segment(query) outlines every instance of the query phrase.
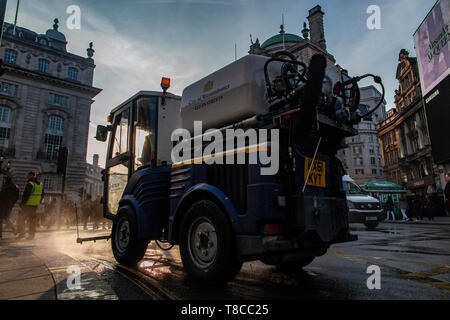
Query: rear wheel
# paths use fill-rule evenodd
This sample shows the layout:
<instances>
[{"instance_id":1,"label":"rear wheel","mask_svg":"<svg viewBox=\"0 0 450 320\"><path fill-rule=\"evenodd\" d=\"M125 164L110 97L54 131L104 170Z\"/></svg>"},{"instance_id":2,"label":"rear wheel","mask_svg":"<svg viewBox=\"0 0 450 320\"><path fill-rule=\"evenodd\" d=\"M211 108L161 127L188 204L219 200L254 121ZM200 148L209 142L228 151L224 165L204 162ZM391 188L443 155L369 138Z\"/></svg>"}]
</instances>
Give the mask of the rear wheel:
<instances>
[{"instance_id":1,"label":"rear wheel","mask_svg":"<svg viewBox=\"0 0 450 320\"><path fill-rule=\"evenodd\" d=\"M136 218L134 212L130 206L122 206L120 209L113 223L111 237L112 250L115 258L119 263L128 266L133 266L144 257L149 241L147 240L138 239Z\"/></svg>"},{"instance_id":2,"label":"rear wheel","mask_svg":"<svg viewBox=\"0 0 450 320\"><path fill-rule=\"evenodd\" d=\"M223 211L213 202L207 200L203 200L193 204L186 213L181 226L180 235L180 252L183 264L189 276L196 280L208 283L222 283L233 279L240 271L242 264L238 259L235 248L233 235L231 227Z\"/></svg>"}]
</instances>

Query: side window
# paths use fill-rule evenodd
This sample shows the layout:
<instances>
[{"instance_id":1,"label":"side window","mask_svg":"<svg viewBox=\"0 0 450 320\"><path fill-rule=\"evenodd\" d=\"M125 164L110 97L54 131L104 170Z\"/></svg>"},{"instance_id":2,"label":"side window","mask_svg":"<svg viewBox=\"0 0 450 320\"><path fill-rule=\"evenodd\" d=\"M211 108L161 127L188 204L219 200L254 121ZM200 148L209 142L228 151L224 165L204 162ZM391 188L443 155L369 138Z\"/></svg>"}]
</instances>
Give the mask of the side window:
<instances>
[{"instance_id":1,"label":"side window","mask_svg":"<svg viewBox=\"0 0 450 320\"><path fill-rule=\"evenodd\" d=\"M136 131L135 150L135 162L134 169L136 170L140 167L150 165L152 160L156 159L156 131L157 107L158 97L152 97L150 98L143 98L137 101L137 121L135 127Z\"/></svg>"},{"instance_id":2,"label":"side window","mask_svg":"<svg viewBox=\"0 0 450 320\"><path fill-rule=\"evenodd\" d=\"M112 158L113 158L128 151L129 127L130 113L129 109L127 109L115 118L116 123L114 139Z\"/></svg>"}]
</instances>

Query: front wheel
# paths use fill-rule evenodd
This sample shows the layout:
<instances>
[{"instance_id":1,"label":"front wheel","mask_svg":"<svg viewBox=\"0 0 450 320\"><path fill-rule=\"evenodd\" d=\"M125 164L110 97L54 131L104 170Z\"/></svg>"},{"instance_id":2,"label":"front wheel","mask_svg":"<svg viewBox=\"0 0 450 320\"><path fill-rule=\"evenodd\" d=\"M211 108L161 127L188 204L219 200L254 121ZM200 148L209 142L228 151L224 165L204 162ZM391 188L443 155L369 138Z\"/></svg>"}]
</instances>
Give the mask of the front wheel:
<instances>
[{"instance_id":1,"label":"front wheel","mask_svg":"<svg viewBox=\"0 0 450 320\"><path fill-rule=\"evenodd\" d=\"M243 263L239 261L235 250L233 233L230 224L222 210L213 202L207 200L203 200L193 204L186 213L181 226L180 235L180 252L184 267L189 275L195 280L208 283L223 283L231 280L239 273Z\"/></svg>"},{"instance_id":2,"label":"front wheel","mask_svg":"<svg viewBox=\"0 0 450 320\"><path fill-rule=\"evenodd\" d=\"M112 250L115 258L120 264L128 266L133 266L144 257L149 241L147 240L138 239L136 218L134 212L130 206L122 206L120 209L113 223L111 237Z\"/></svg>"}]
</instances>

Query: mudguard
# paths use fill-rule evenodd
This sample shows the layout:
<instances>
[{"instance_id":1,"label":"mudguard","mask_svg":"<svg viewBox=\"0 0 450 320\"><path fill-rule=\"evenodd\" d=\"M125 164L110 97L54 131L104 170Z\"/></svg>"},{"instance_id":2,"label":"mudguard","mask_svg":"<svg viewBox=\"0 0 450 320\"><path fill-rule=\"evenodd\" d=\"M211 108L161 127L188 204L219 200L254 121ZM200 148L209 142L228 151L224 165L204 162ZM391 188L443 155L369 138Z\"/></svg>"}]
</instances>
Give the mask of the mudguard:
<instances>
[{"instance_id":1,"label":"mudguard","mask_svg":"<svg viewBox=\"0 0 450 320\"><path fill-rule=\"evenodd\" d=\"M178 231L184 214L192 202L203 200L210 200L214 201L223 209L229 220L233 230L235 230L235 226L238 216L238 212L229 197L217 187L205 183L201 183L191 187L188 191L183 194L173 214L169 219L169 242L171 242L178 237L177 232Z\"/></svg>"},{"instance_id":2,"label":"mudguard","mask_svg":"<svg viewBox=\"0 0 450 320\"><path fill-rule=\"evenodd\" d=\"M145 213L145 212L139 204L139 203L133 195L124 195L120 202L120 207L126 204L130 206L133 210L136 217L137 224L138 228L138 239L151 239L155 237L155 230L151 227L155 225L151 220L151 216Z\"/></svg>"}]
</instances>

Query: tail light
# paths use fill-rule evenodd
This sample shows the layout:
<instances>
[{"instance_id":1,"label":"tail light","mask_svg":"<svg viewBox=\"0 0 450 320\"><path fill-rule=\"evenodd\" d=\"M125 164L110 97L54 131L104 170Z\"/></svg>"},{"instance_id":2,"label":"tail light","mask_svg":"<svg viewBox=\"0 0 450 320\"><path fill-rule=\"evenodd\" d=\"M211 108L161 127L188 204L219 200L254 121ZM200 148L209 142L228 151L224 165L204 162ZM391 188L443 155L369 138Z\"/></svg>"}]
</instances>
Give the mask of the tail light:
<instances>
[{"instance_id":1,"label":"tail light","mask_svg":"<svg viewBox=\"0 0 450 320\"><path fill-rule=\"evenodd\" d=\"M264 233L268 235L275 235L284 233L284 224L266 224L264 227Z\"/></svg>"}]
</instances>

